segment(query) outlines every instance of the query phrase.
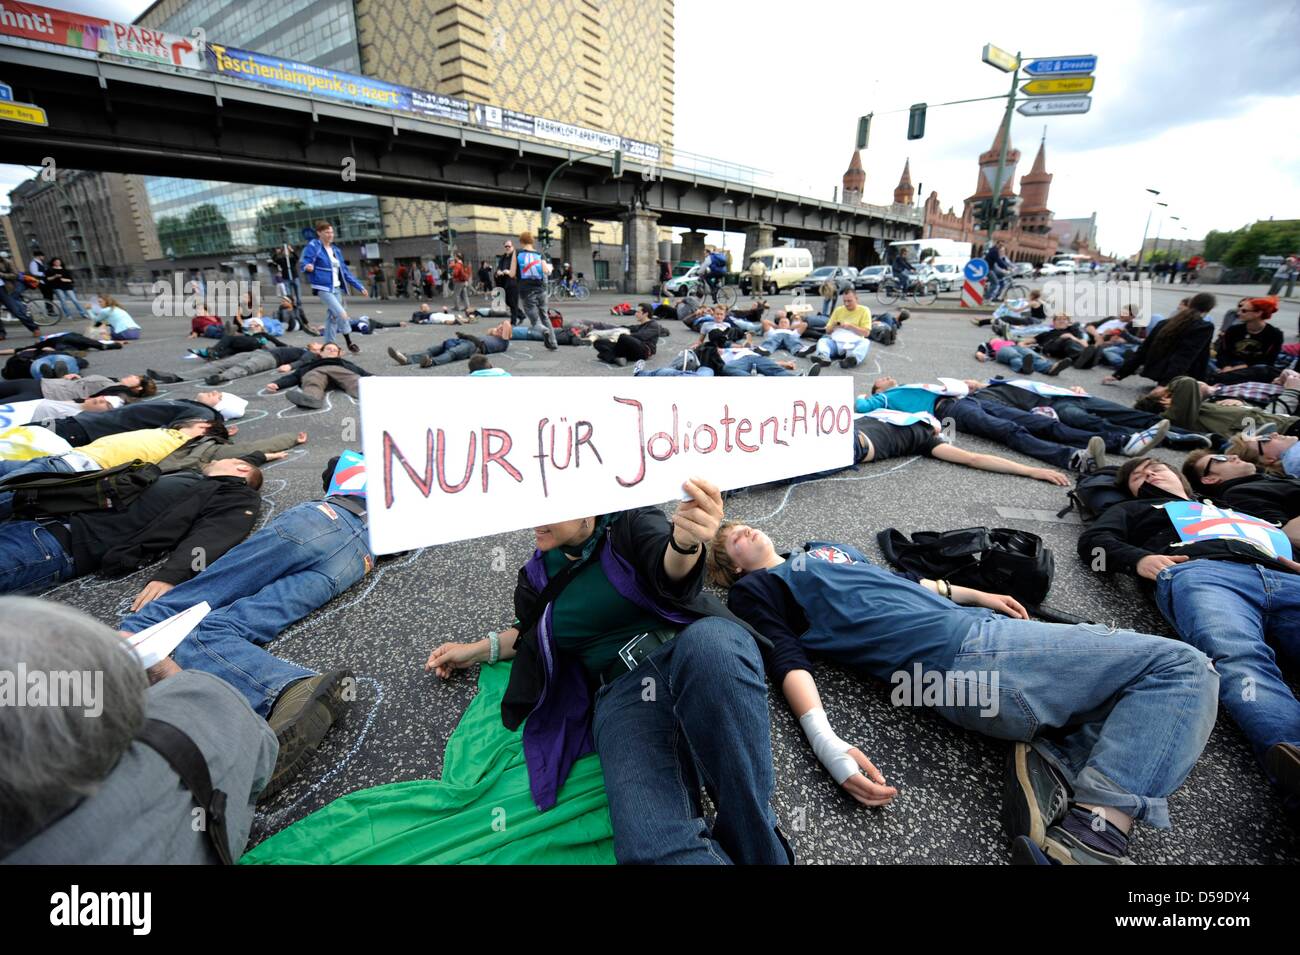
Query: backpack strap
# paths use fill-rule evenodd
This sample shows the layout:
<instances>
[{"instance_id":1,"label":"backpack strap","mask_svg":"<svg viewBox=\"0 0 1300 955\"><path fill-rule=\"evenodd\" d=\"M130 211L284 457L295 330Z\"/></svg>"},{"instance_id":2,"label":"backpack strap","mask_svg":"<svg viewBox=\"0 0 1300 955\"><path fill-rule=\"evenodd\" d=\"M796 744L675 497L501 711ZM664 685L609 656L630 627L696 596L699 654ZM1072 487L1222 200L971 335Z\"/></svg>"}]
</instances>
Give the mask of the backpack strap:
<instances>
[{"instance_id":1,"label":"backpack strap","mask_svg":"<svg viewBox=\"0 0 1300 955\"><path fill-rule=\"evenodd\" d=\"M155 719L147 719L134 739L155 750L170 766L205 814L205 831L222 865L233 865L226 829L226 793L213 788L206 759L190 737L172 724Z\"/></svg>"}]
</instances>

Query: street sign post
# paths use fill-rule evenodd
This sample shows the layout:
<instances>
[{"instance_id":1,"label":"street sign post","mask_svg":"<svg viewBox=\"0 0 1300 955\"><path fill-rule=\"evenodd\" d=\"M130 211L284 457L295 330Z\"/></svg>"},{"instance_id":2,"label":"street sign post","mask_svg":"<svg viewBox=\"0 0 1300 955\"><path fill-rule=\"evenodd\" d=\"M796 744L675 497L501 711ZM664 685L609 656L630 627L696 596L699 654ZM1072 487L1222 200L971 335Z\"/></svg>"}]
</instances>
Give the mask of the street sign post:
<instances>
[{"instance_id":1,"label":"street sign post","mask_svg":"<svg viewBox=\"0 0 1300 955\"><path fill-rule=\"evenodd\" d=\"M1024 67L1025 72L1034 77L1065 74L1090 74L1096 69L1097 58L1094 54L1080 56L1048 58L1037 59L1030 62Z\"/></svg>"},{"instance_id":2,"label":"street sign post","mask_svg":"<svg viewBox=\"0 0 1300 955\"><path fill-rule=\"evenodd\" d=\"M1079 76L1032 80L1021 87L1021 92L1033 96L1073 94L1085 94L1091 92L1095 84L1095 78L1091 76Z\"/></svg>"},{"instance_id":3,"label":"street sign post","mask_svg":"<svg viewBox=\"0 0 1300 955\"><path fill-rule=\"evenodd\" d=\"M965 278L973 282L977 282L983 279L987 276L989 269L987 261L982 258L977 258L969 261L965 266L963 272Z\"/></svg>"},{"instance_id":4,"label":"street sign post","mask_svg":"<svg viewBox=\"0 0 1300 955\"><path fill-rule=\"evenodd\" d=\"M8 101L0 101L0 120L5 120L33 125L48 126L45 110L39 107L31 104L16 103Z\"/></svg>"},{"instance_id":5,"label":"street sign post","mask_svg":"<svg viewBox=\"0 0 1300 955\"><path fill-rule=\"evenodd\" d=\"M1038 98L1022 102L1016 110L1022 115L1029 116L1063 115L1087 113L1090 109L1092 100L1089 95Z\"/></svg>"},{"instance_id":6,"label":"street sign post","mask_svg":"<svg viewBox=\"0 0 1300 955\"><path fill-rule=\"evenodd\" d=\"M984 46L982 54L982 61L1005 72L1010 72L1016 69L1018 64L1017 55L1005 51L989 43Z\"/></svg>"}]
</instances>

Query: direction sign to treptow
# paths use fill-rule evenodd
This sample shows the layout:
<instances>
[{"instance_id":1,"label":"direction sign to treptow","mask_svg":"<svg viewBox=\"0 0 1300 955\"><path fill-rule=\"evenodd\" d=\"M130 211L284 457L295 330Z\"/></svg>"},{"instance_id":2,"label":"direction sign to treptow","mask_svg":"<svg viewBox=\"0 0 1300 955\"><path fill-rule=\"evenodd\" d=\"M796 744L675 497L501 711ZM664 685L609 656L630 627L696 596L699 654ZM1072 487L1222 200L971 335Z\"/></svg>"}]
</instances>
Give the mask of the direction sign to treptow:
<instances>
[{"instance_id":1,"label":"direction sign to treptow","mask_svg":"<svg viewBox=\"0 0 1300 955\"><path fill-rule=\"evenodd\" d=\"M48 126L45 110L32 104L26 104L7 101L0 101L0 120L16 122L33 125Z\"/></svg>"},{"instance_id":2,"label":"direction sign to treptow","mask_svg":"<svg viewBox=\"0 0 1300 955\"><path fill-rule=\"evenodd\" d=\"M1019 113L1028 116L1060 115L1086 113L1090 110L1092 100L1090 96L1064 96L1035 99L1023 102L1016 108Z\"/></svg>"},{"instance_id":3,"label":"direction sign to treptow","mask_svg":"<svg viewBox=\"0 0 1300 955\"><path fill-rule=\"evenodd\" d=\"M1091 76L1080 76L1078 77L1063 77L1048 79L1035 79L1021 87L1021 92L1032 96L1074 94L1085 94L1091 92L1095 83L1095 78Z\"/></svg>"},{"instance_id":4,"label":"direction sign to treptow","mask_svg":"<svg viewBox=\"0 0 1300 955\"><path fill-rule=\"evenodd\" d=\"M1024 71L1032 76L1042 76L1066 74L1090 74L1096 69L1097 57L1093 55L1036 59L1024 66Z\"/></svg>"}]
</instances>

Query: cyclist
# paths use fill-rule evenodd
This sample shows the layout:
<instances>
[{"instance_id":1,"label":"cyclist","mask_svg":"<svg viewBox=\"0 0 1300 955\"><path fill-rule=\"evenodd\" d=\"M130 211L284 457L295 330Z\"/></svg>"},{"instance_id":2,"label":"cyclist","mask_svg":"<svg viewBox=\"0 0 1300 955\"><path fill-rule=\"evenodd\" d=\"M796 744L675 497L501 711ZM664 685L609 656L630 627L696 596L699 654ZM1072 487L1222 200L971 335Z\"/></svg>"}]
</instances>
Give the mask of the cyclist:
<instances>
[{"instance_id":1,"label":"cyclist","mask_svg":"<svg viewBox=\"0 0 1300 955\"><path fill-rule=\"evenodd\" d=\"M727 273L727 261L726 254L720 250L713 247L709 247L703 275L704 280L710 291L712 301L716 304L718 300L718 293Z\"/></svg>"},{"instance_id":2,"label":"cyclist","mask_svg":"<svg viewBox=\"0 0 1300 955\"><path fill-rule=\"evenodd\" d=\"M29 315L26 304L21 297L22 279L8 252L0 252L0 304L15 318L36 336L40 336L39 328ZM0 340L7 336L4 330L0 325Z\"/></svg>"},{"instance_id":3,"label":"cyclist","mask_svg":"<svg viewBox=\"0 0 1300 955\"><path fill-rule=\"evenodd\" d=\"M572 292L574 281L574 272L570 263L565 262L563 266L561 284L566 292Z\"/></svg>"},{"instance_id":4,"label":"cyclist","mask_svg":"<svg viewBox=\"0 0 1300 955\"><path fill-rule=\"evenodd\" d=\"M892 266L898 285L901 294L909 291L914 280L914 267L908 259L906 249L899 249Z\"/></svg>"},{"instance_id":5,"label":"cyclist","mask_svg":"<svg viewBox=\"0 0 1300 955\"><path fill-rule=\"evenodd\" d=\"M1006 285L1006 277L1012 268L1011 264L1003 255L997 242L992 240L988 246L984 257L989 267L989 277L990 287L985 301L996 301Z\"/></svg>"}]
</instances>

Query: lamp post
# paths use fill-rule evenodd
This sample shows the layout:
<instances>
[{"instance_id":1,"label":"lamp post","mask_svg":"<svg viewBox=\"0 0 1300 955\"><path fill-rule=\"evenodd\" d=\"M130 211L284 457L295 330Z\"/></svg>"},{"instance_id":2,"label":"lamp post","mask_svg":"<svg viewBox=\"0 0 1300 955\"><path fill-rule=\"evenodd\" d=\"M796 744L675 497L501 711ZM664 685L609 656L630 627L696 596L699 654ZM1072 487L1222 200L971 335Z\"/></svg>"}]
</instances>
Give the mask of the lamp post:
<instances>
[{"instance_id":1,"label":"lamp post","mask_svg":"<svg viewBox=\"0 0 1300 955\"><path fill-rule=\"evenodd\" d=\"M722 238L721 245L725 253L727 242L727 221L726 206L730 205L734 207L736 202L725 198L722 202L723 209L722 218Z\"/></svg>"},{"instance_id":2,"label":"lamp post","mask_svg":"<svg viewBox=\"0 0 1300 955\"><path fill-rule=\"evenodd\" d=\"M1145 250L1145 243L1147 238L1152 212L1155 205L1151 205L1148 211L1148 218L1145 226L1135 271L1135 279L1140 280L1142 264ZM1152 195L1153 199L1160 194L1159 190L1154 189L1147 187L1146 191Z\"/></svg>"},{"instance_id":3,"label":"lamp post","mask_svg":"<svg viewBox=\"0 0 1300 955\"><path fill-rule=\"evenodd\" d=\"M1163 212L1161 218L1157 220L1157 228L1154 240L1153 249L1153 256L1159 249L1159 243L1161 238L1160 231L1163 224L1164 213ZM1163 209L1168 209L1168 203L1156 201L1155 204Z\"/></svg>"}]
</instances>

